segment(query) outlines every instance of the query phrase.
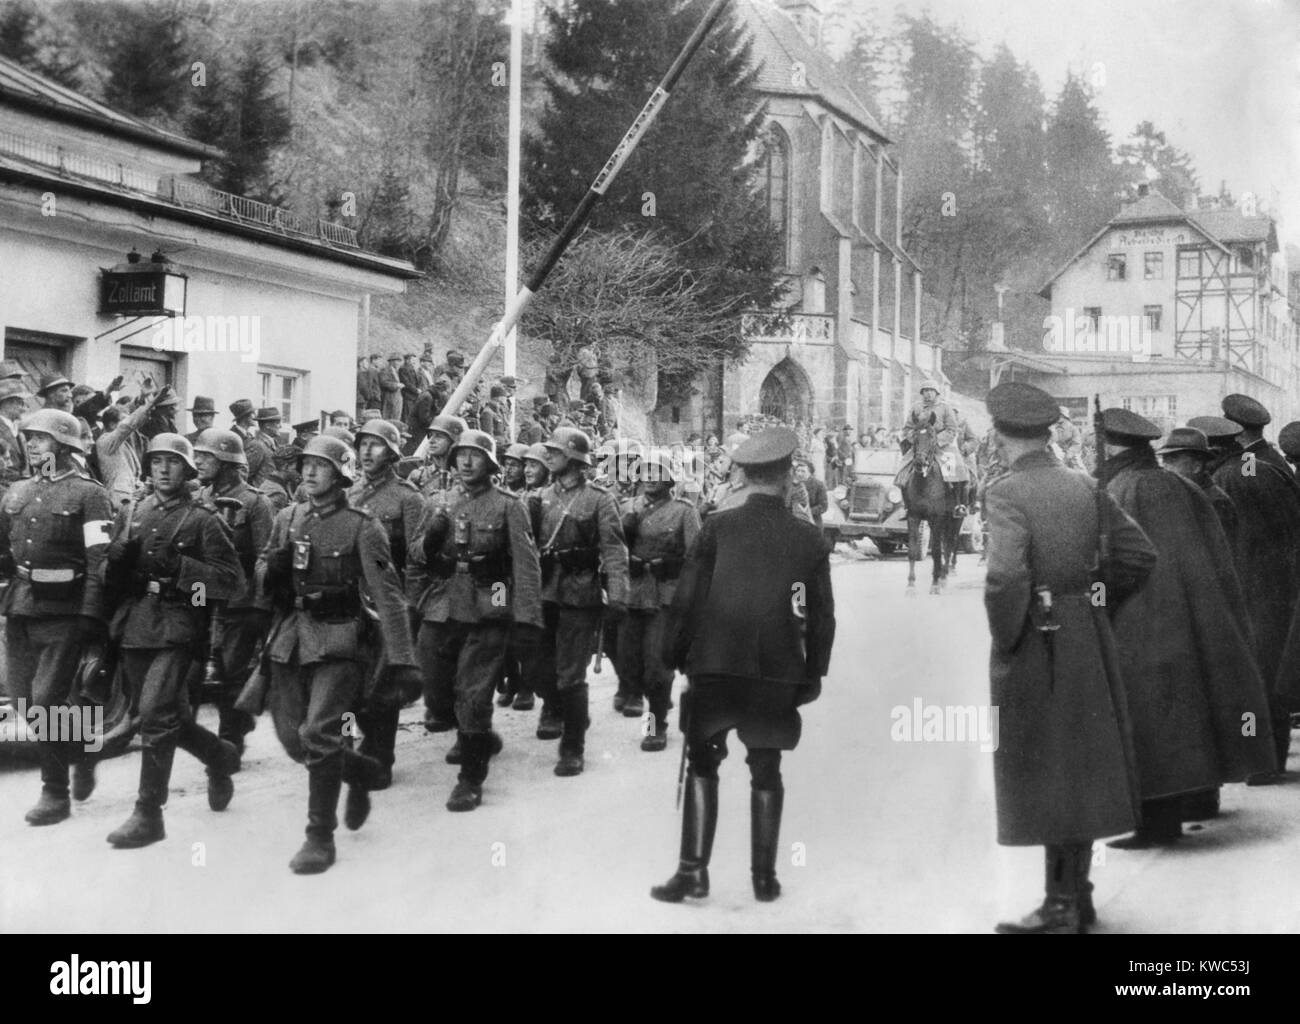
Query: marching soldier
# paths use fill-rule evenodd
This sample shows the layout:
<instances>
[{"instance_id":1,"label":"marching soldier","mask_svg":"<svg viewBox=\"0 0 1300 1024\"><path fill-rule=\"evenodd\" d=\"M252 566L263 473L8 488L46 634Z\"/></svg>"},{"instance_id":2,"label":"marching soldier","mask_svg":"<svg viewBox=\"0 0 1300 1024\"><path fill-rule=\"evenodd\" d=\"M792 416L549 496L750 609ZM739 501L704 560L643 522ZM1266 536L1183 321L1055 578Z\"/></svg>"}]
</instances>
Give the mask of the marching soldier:
<instances>
[{"instance_id":1,"label":"marching soldier","mask_svg":"<svg viewBox=\"0 0 1300 1024\"><path fill-rule=\"evenodd\" d=\"M72 462L72 451L85 452L79 421L71 414L50 408L31 413L21 425L26 437L26 459L35 474L12 485L0 503L0 575L10 580L0 599L0 610L5 615L6 677L10 697L24 700L29 710L42 709L51 721L54 709L79 704L74 688L77 665L84 649L104 635L103 568L112 513L107 492ZM40 746L41 796L25 819L34 826L57 824L70 816L69 769L75 769L71 795L81 802L94 790L94 768L83 747L63 737L46 736Z\"/></svg>"},{"instance_id":2,"label":"marching soldier","mask_svg":"<svg viewBox=\"0 0 1300 1024\"><path fill-rule=\"evenodd\" d=\"M418 636L422 662L434 668L436 689L450 688L454 692L459 751L453 763L461 764L458 782L447 804L448 811L469 811L479 806L490 757L501 750L501 740L492 730L492 692L504 669L512 631L542 629L540 565L524 505L514 496L490 482L497 469L494 438L484 431L466 430L451 451L463 489L450 504L436 508L430 515L423 543L426 567L433 581L419 610L424 620Z\"/></svg>"},{"instance_id":3,"label":"marching soldier","mask_svg":"<svg viewBox=\"0 0 1300 1024\"><path fill-rule=\"evenodd\" d=\"M1246 613L1254 633L1256 660L1270 694L1272 731L1276 749L1277 771L1261 773L1249 783L1257 785L1281 782L1285 769L1290 739L1290 720L1287 694L1292 684L1283 656L1300 588L1300 486L1282 456L1262 439L1262 428L1271 419L1267 410L1255 400L1232 394L1223 400L1225 417L1243 428L1236 437L1237 449L1224 455L1212 472L1214 482L1227 493L1237 510L1238 526L1234 555L1239 579L1243 582Z\"/></svg>"},{"instance_id":4,"label":"marching soldier","mask_svg":"<svg viewBox=\"0 0 1300 1024\"><path fill-rule=\"evenodd\" d=\"M625 613L628 588L627 555L618 508L611 494L587 481L586 472L591 467L591 447L589 437L578 429L560 427L545 444L548 469L553 482L541 493L538 540L543 580L544 628L537 685L549 708L556 705L563 719L560 754L554 773L565 777L582 773L586 730L589 723L586 671L595 651L602 618L601 571L605 574L607 593L604 615L617 619Z\"/></svg>"},{"instance_id":5,"label":"marching soldier","mask_svg":"<svg viewBox=\"0 0 1300 1024\"><path fill-rule=\"evenodd\" d=\"M414 485L397 477L394 467L401 456L400 434L394 425L382 419L368 421L357 434L358 462L363 475L347 493L348 505L378 518L388 540L393 564L412 612L424 580L424 574L409 556L418 538L424 511L424 503ZM363 734L360 752L377 760L383 769L373 789L385 789L390 785L401 706L400 695L388 690L379 690L361 708L357 718ZM360 786L350 785L344 821L351 828L358 828L368 814L368 798Z\"/></svg>"},{"instance_id":6,"label":"marching soldier","mask_svg":"<svg viewBox=\"0 0 1300 1024\"><path fill-rule=\"evenodd\" d=\"M511 642L506 654L503 671L498 683L497 705L503 707L512 706L518 710L531 710L534 700L532 692L523 677L523 663L520 656L520 648L515 639L520 633L516 630L512 630ZM528 489L524 461L528 453L528 445L510 444L505 455L501 460L502 472L501 486L516 497L523 498ZM531 533L531 520L528 527Z\"/></svg>"},{"instance_id":7,"label":"marching soldier","mask_svg":"<svg viewBox=\"0 0 1300 1024\"><path fill-rule=\"evenodd\" d=\"M1112 847L1142 849L1179 839L1188 796L1200 807L1213 806L1219 785L1273 770L1274 757L1268 728L1268 697L1249 644L1249 626L1240 616L1244 601L1227 542L1209 501L1197 486L1160 468L1149 442L1161 436L1160 428L1134 412L1110 408L1103 413L1108 490L1118 505L1142 528L1158 553L1156 565L1143 588L1114 613L1114 633L1124 673L1142 800L1142 825L1133 837L1112 842ZM1243 735L1242 721L1259 721L1260 727Z\"/></svg>"},{"instance_id":8,"label":"marching soldier","mask_svg":"<svg viewBox=\"0 0 1300 1024\"><path fill-rule=\"evenodd\" d=\"M255 668L258 648L269 626L270 611L257 597L254 575L256 560L268 541L275 510L262 492L246 484L240 469L248 465L241 440L233 432L217 429L203 430L193 451L200 487L197 503L220 517L227 525L246 582L240 591L213 609L212 648L218 685L219 737L235 745L242 756L246 736L256 725L248 712L236 710L234 704Z\"/></svg>"},{"instance_id":9,"label":"marching soldier","mask_svg":"<svg viewBox=\"0 0 1300 1024\"><path fill-rule=\"evenodd\" d=\"M165 839L162 807L166 803L175 750L178 746L198 758L207 768L209 806L223 811L233 796L232 774L240 768L238 747L195 723L185 683L196 650L202 649L208 622L206 603L239 598L245 583L238 556L224 527L214 514L194 502L187 483L198 475L191 444L178 433L156 434L145 454L145 466L154 491L136 506L128 505L118 513L114 538L108 549L107 586L124 596L109 629L120 647L123 677L140 714L142 750L138 796L133 813L107 840L118 848L138 848Z\"/></svg>"},{"instance_id":10,"label":"marching soldier","mask_svg":"<svg viewBox=\"0 0 1300 1024\"><path fill-rule=\"evenodd\" d=\"M751 872L755 899L771 902L781 894L775 871L784 792L780 771L781 751L795 749L802 729L798 707L817 698L828 669L835 627L828 549L818 529L791 516L786 506L798 436L792 429L776 428L755 435L735 449L731 459L745 469L749 498L742 505L710 515L688 557L664 628L663 661L689 676L690 687L682 700L688 768L679 867L666 884L652 888L651 897L670 903L709 895L708 869L718 814L718 767L726 754L726 735L734 728L746 748L751 777Z\"/></svg>"},{"instance_id":11,"label":"marching soldier","mask_svg":"<svg viewBox=\"0 0 1300 1024\"><path fill-rule=\"evenodd\" d=\"M999 708L999 743L993 757L999 844L1046 847L1046 898L1040 907L1021 921L998 924L1002 933L1067 933L1084 931L1095 918L1089 876L1092 840L1132 831L1138 821L1138 792L1126 710L1127 698L1108 616L1143 583L1156 563L1156 552L1139 527L1106 496L1111 558L1099 571L1096 484L1080 473L1066 469L1048 448L1059 411L1056 399L1032 385L1013 381L994 388L986 399L1007 475L988 487L986 497L990 536L985 602L991 635L991 705ZM1104 606L1093 605L1096 582L1104 586Z\"/></svg>"},{"instance_id":12,"label":"marching soldier","mask_svg":"<svg viewBox=\"0 0 1300 1024\"><path fill-rule=\"evenodd\" d=\"M620 438L608 441L597 451L601 461L597 482L611 490L622 515L637 494L640 461L644 453L644 445L636 439ZM644 695L640 688L631 688L622 670L623 663L618 653L621 621L606 619L603 623L603 647L611 662L617 681L617 687L613 702L614 711L631 718L641 718L645 712Z\"/></svg>"},{"instance_id":13,"label":"marching soldier","mask_svg":"<svg viewBox=\"0 0 1300 1024\"><path fill-rule=\"evenodd\" d=\"M385 531L375 517L347 505L346 488L358 478L355 453L339 438L320 436L304 448L302 471L306 501L281 511L274 521L271 538L259 561L258 576L276 611L267 645L271 676L270 704L277 734L288 755L307 767L309 781L308 822L305 843L289 865L298 874L322 873L334 863L338 801L344 781L368 790L383 770L377 761L345 747L342 718L362 697L375 643L381 643L387 662L377 685L401 690L418 684L407 611ZM378 621L373 627L363 605L363 594L377 606Z\"/></svg>"},{"instance_id":14,"label":"marching soldier","mask_svg":"<svg viewBox=\"0 0 1300 1024\"><path fill-rule=\"evenodd\" d=\"M617 651L620 662L618 672L620 682L626 681L629 704L640 705L643 694L647 701L654 722L640 744L643 751L662 751L667 745L667 713L670 707L674 671L662 659L663 631L686 554L690 550L702 526L697 512L691 502L670 495L679 474L668 452L641 458L639 475L643 494L624 503L623 530L629 546L629 613L619 624Z\"/></svg>"}]
</instances>

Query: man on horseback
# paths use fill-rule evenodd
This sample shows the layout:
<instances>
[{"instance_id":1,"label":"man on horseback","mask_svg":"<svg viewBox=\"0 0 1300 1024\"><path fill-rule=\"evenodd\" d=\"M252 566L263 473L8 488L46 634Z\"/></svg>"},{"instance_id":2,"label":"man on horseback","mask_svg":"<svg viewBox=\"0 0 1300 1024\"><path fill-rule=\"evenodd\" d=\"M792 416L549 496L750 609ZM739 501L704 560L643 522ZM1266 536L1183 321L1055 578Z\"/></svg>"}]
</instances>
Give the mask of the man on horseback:
<instances>
[{"instance_id":1,"label":"man on horseback","mask_svg":"<svg viewBox=\"0 0 1300 1024\"><path fill-rule=\"evenodd\" d=\"M903 427L902 434L906 462L911 456L918 432L932 429L939 449L935 456L945 483L954 499L954 517L960 519L967 515L969 478L965 461L957 446L957 438L965 432L959 416L952 406L940 400L940 387L931 379L926 379L920 387L921 405L911 409Z\"/></svg>"}]
</instances>

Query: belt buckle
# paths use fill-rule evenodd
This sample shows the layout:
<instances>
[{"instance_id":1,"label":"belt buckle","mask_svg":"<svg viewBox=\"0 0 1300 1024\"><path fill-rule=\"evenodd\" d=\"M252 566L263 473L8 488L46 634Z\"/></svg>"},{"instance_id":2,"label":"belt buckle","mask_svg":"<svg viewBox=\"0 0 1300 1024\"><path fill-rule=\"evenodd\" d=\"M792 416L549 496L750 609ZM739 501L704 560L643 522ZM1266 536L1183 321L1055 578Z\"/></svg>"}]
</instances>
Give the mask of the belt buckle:
<instances>
[{"instance_id":1,"label":"belt buckle","mask_svg":"<svg viewBox=\"0 0 1300 1024\"><path fill-rule=\"evenodd\" d=\"M462 560L457 560L456 565L456 572L462 574L468 574L470 571L470 562Z\"/></svg>"},{"instance_id":2,"label":"belt buckle","mask_svg":"<svg viewBox=\"0 0 1300 1024\"><path fill-rule=\"evenodd\" d=\"M157 596L161 594L161 586L158 580L149 580L146 587L146 591L148 594Z\"/></svg>"}]
</instances>

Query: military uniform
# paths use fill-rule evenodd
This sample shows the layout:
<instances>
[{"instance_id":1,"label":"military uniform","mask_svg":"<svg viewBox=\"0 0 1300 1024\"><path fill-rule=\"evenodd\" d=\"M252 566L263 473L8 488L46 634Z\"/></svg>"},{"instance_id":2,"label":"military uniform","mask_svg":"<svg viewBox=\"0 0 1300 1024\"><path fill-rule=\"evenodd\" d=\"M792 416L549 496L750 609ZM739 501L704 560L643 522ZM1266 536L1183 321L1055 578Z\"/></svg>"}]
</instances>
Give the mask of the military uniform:
<instances>
[{"instance_id":1,"label":"military uniform","mask_svg":"<svg viewBox=\"0 0 1300 1024\"><path fill-rule=\"evenodd\" d=\"M184 487L166 500L153 493L139 503L132 518L130 505L119 512L109 556L109 569L124 590L124 600L116 610L109 630L121 649L121 670L139 718L143 749L139 790L134 817L109 838L117 846L137 846L163 838L161 810L166 800L176 746L196 756L209 769L211 802L216 810L220 794L229 799L228 777L238 766L238 751L193 720L185 683L195 652L203 647L208 621L206 603L240 598L246 583L239 559L224 525L215 515L194 502L188 489Z\"/></svg>"},{"instance_id":2,"label":"military uniform","mask_svg":"<svg viewBox=\"0 0 1300 1024\"><path fill-rule=\"evenodd\" d=\"M427 569L432 581L420 606L419 650L422 663L433 668L436 691L452 690L461 747L461 782L448 805L451 810L466 810L476 805L488 768L493 691L503 672L513 629L541 630L542 624L540 567L524 504L508 491L487 483L461 493L444 509L437 509L430 517L424 544Z\"/></svg>"},{"instance_id":3,"label":"military uniform","mask_svg":"<svg viewBox=\"0 0 1300 1024\"><path fill-rule=\"evenodd\" d=\"M1004 845L1045 845L1047 891L1044 906L1022 922L999 925L1001 932L1080 931L1092 919L1089 874L1092 840L1131 831L1140 820L1124 683L1108 616L1141 585L1156 563L1156 552L1139 527L1107 497L1111 558L1104 572L1104 605L1093 604L1098 534L1096 483L1066 467L1047 449L1049 428L1059 415L1057 400L1031 385L1011 381L992 390L986 402L997 429L1031 447L1011 464L1007 475L987 488L985 499L990 528L985 604L992 639L990 704L999 709L999 742L993 759L998 841Z\"/></svg>"},{"instance_id":4,"label":"military uniform","mask_svg":"<svg viewBox=\"0 0 1300 1024\"><path fill-rule=\"evenodd\" d=\"M679 869L669 882L650 891L654 898L670 902L707 895L709 862L718 809L718 766L726 754L726 735L734 728L747 749L751 778L751 869L755 898L768 902L781 891L775 872L784 789L780 774L781 751L795 749L802 729L798 707L817 698L829 666L835 623L828 550L819 529L788 514L784 497L765 482L739 506L709 516L688 555L664 629L663 663L688 674L691 688L683 695L683 725L689 767ZM777 428L759 433L736 447L732 461L756 474L787 477L798 439L793 430Z\"/></svg>"},{"instance_id":5,"label":"military uniform","mask_svg":"<svg viewBox=\"0 0 1300 1024\"><path fill-rule=\"evenodd\" d=\"M102 629L105 610L102 591L104 558L112 512L106 490L82 472L71 468L55 475L40 474L12 485L0 502L0 574L11 580L0 597L0 610L6 617L6 684L10 697L26 700L29 709L52 709L81 703L73 687L78 661L89 639ZM34 824L50 824L67 817L70 765L83 759L84 747L68 741L48 741L41 744L42 801L27 819Z\"/></svg>"},{"instance_id":6,"label":"military uniform","mask_svg":"<svg viewBox=\"0 0 1300 1024\"><path fill-rule=\"evenodd\" d=\"M347 493L348 504L353 508L373 515L383 528L388 539L393 564L403 588L408 607L413 608L426 579L418 560L411 557L419 536L425 509L424 503L414 485L399 478L390 464L376 474L355 483ZM385 692L361 706L358 717L363 736L360 752L375 758L391 772L395 757L395 744L401 702L397 694Z\"/></svg>"},{"instance_id":7,"label":"military uniform","mask_svg":"<svg viewBox=\"0 0 1300 1024\"><path fill-rule=\"evenodd\" d=\"M541 492L537 540L541 559L545 628L539 656L537 691L548 704L559 703L564 719L561 753L581 760L587 723L587 667L595 651L602 614L602 571L605 576L609 603L625 605L628 591L627 554L619 512L613 496L580 475L569 481L558 479Z\"/></svg>"},{"instance_id":8,"label":"military uniform","mask_svg":"<svg viewBox=\"0 0 1300 1024\"><path fill-rule=\"evenodd\" d=\"M245 580L243 587L223 603L215 606L212 618L212 649L218 686L219 737L235 744L242 752L245 735L255 727L252 716L233 707L235 702L255 668L258 649L266 634L270 619L270 608L257 594L255 580L255 562L269 539L274 512L266 496L237 477L234 483L221 487L211 485L201 488L196 502L223 520L229 531Z\"/></svg>"},{"instance_id":9,"label":"military uniform","mask_svg":"<svg viewBox=\"0 0 1300 1024\"><path fill-rule=\"evenodd\" d=\"M663 634L667 618L666 609L671 605L686 555L702 528L693 504L665 495L655 500L645 496L627 500L623 520L624 533L629 545L629 612L620 624L617 645L619 678L632 697L646 696L653 719L653 730L646 738L645 749L663 749L674 671L662 660Z\"/></svg>"}]
</instances>

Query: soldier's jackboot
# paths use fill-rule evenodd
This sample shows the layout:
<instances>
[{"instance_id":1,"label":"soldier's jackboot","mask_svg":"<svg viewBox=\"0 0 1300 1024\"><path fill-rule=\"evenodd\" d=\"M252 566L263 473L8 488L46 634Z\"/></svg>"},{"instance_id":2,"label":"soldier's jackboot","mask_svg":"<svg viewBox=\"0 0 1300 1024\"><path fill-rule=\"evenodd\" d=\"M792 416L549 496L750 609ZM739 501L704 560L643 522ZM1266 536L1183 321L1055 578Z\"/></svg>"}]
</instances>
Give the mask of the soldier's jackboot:
<instances>
[{"instance_id":1,"label":"soldier's jackboot","mask_svg":"<svg viewBox=\"0 0 1300 1024\"><path fill-rule=\"evenodd\" d=\"M650 894L654 899L666 902L681 902L685 897L702 898L709 894L708 866L710 861L718 814L718 780L714 778L701 778L692 771L688 771L684 804L679 865L677 871L665 884L652 887Z\"/></svg>"},{"instance_id":2,"label":"soldier's jackboot","mask_svg":"<svg viewBox=\"0 0 1300 1024\"><path fill-rule=\"evenodd\" d=\"M671 705L668 691L661 685L655 685L647 694L647 701L652 720L650 731L646 732L640 744L642 751L653 752L666 750L668 735L667 712Z\"/></svg>"},{"instance_id":3,"label":"soldier's jackboot","mask_svg":"<svg viewBox=\"0 0 1300 1024\"><path fill-rule=\"evenodd\" d=\"M208 780L207 791L209 806L213 811L222 811L228 807L233 797L234 789L232 775L238 772L241 766L241 755L238 747L234 742L222 738L191 720L187 720L181 726L178 742L180 748L193 755L205 765Z\"/></svg>"},{"instance_id":4,"label":"soldier's jackboot","mask_svg":"<svg viewBox=\"0 0 1300 1024\"><path fill-rule=\"evenodd\" d=\"M1186 795L1182 798L1181 821L1198 821L1207 820L1218 816L1220 812L1220 788L1199 791Z\"/></svg>"},{"instance_id":5,"label":"soldier's jackboot","mask_svg":"<svg viewBox=\"0 0 1300 1024\"><path fill-rule=\"evenodd\" d=\"M383 781L387 770L375 759L345 748L342 753L343 762L342 780L349 787L345 803L344 823L349 830L355 831L363 826L371 810L370 790L382 787L377 784Z\"/></svg>"},{"instance_id":6,"label":"soldier's jackboot","mask_svg":"<svg viewBox=\"0 0 1300 1024\"><path fill-rule=\"evenodd\" d=\"M309 780L308 822L304 844L290 862L290 869L297 874L314 874L324 872L335 863L336 853L333 835L337 825L337 806L343 783L343 758L335 756L310 766L308 770Z\"/></svg>"},{"instance_id":7,"label":"soldier's jackboot","mask_svg":"<svg viewBox=\"0 0 1300 1024\"><path fill-rule=\"evenodd\" d=\"M585 732L589 724L588 711L588 685L584 683L570 688L561 693L563 717L563 733L560 743L559 759L554 769L556 776L566 777L580 775L584 769Z\"/></svg>"},{"instance_id":8,"label":"soldier's jackboot","mask_svg":"<svg viewBox=\"0 0 1300 1024\"><path fill-rule=\"evenodd\" d=\"M533 709L535 705L535 697L532 691L521 686L521 688L515 693L512 704L513 710L527 711Z\"/></svg>"},{"instance_id":9,"label":"soldier's jackboot","mask_svg":"<svg viewBox=\"0 0 1300 1024\"><path fill-rule=\"evenodd\" d=\"M536 738L546 740L559 739L563 732L563 719L562 703L560 695L556 694L549 697L544 697L536 732Z\"/></svg>"},{"instance_id":10,"label":"soldier's jackboot","mask_svg":"<svg viewBox=\"0 0 1300 1024\"><path fill-rule=\"evenodd\" d=\"M1181 838L1182 797L1170 797L1143 801L1142 806L1143 823L1132 836L1111 841L1108 846L1118 849L1146 849L1169 845Z\"/></svg>"},{"instance_id":11,"label":"soldier's jackboot","mask_svg":"<svg viewBox=\"0 0 1300 1024\"><path fill-rule=\"evenodd\" d=\"M1018 922L1000 922L995 929L999 934L1075 934L1084 932L1086 927L1081 920L1079 896L1081 880L1076 847L1054 845L1045 847L1046 898L1040 907Z\"/></svg>"},{"instance_id":12,"label":"soldier's jackboot","mask_svg":"<svg viewBox=\"0 0 1300 1024\"><path fill-rule=\"evenodd\" d=\"M775 872L784 793L783 789L769 790L752 789L751 794L751 870L754 895L757 900L765 902L773 901L780 896L781 888Z\"/></svg>"},{"instance_id":13,"label":"soldier's jackboot","mask_svg":"<svg viewBox=\"0 0 1300 1024\"><path fill-rule=\"evenodd\" d=\"M482 797L482 787L487 775L490 758L493 752L493 734L471 734L461 733L459 739L463 754L458 781L446 805L448 811L459 812L471 811L480 805Z\"/></svg>"},{"instance_id":14,"label":"soldier's jackboot","mask_svg":"<svg viewBox=\"0 0 1300 1024\"><path fill-rule=\"evenodd\" d=\"M1096 923L1097 916L1093 900L1094 885L1089 879L1092 857L1092 844L1080 844L1072 847L1074 859L1075 883L1074 888L1077 895L1081 932Z\"/></svg>"},{"instance_id":15,"label":"soldier's jackboot","mask_svg":"<svg viewBox=\"0 0 1300 1024\"><path fill-rule=\"evenodd\" d=\"M45 742L41 748L41 760L40 771L42 788L38 803L26 814L25 819L32 826L42 826L56 824L70 817L69 781L69 765L64 743Z\"/></svg>"},{"instance_id":16,"label":"soldier's jackboot","mask_svg":"<svg viewBox=\"0 0 1300 1024\"><path fill-rule=\"evenodd\" d=\"M645 711L645 700L642 694L638 691L630 688L626 696L622 709L622 716L630 718L641 718Z\"/></svg>"},{"instance_id":17,"label":"soldier's jackboot","mask_svg":"<svg viewBox=\"0 0 1300 1024\"><path fill-rule=\"evenodd\" d=\"M218 699L218 709L219 721L217 734L221 739L233 744L242 756L245 746L245 736L256 728L256 721L251 714L236 709L234 705L243 686L237 686L232 689L224 683Z\"/></svg>"},{"instance_id":18,"label":"soldier's jackboot","mask_svg":"<svg viewBox=\"0 0 1300 1024\"><path fill-rule=\"evenodd\" d=\"M162 807L166 801L176 745L174 740L153 746L145 746L142 752L139 792L133 813L125 823L107 837L108 842L118 848L139 848L164 839L165 835Z\"/></svg>"},{"instance_id":19,"label":"soldier's jackboot","mask_svg":"<svg viewBox=\"0 0 1300 1024\"><path fill-rule=\"evenodd\" d=\"M456 765L464 764L464 757L463 740L466 734L458 732L457 739L444 758L446 763ZM494 730L490 730L486 735L489 741L489 756L496 756L502 752L504 745L502 737Z\"/></svg>"},{"instance_id":20,"label":"soldier's jackboot","mask_svg":"<svg viewBox=\"0 0 1300 1024\"><path fill-rule=\"evenodd\" d=\"M93 755L74 745L73 750L71 789L72 798L78 802L84 802L92 795L96 787L96 773L97 761Z\"/></svg>"},{"instance_id":21,"label":"soldier's jackboot","mask_svg":"<svg viewBox=\"0 0 1300 1024\"><path fill-rule=\"evenodd\" d=\"M400 708L395 705L383 705L368 709L361 717L363 737L359 750L361 754L377 761L382 769L371 790L386 790L391 784L393 766L395 762L395 745L399 722Z\"/></svg>"}]
</instances>

